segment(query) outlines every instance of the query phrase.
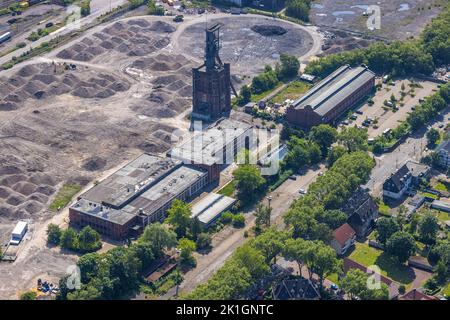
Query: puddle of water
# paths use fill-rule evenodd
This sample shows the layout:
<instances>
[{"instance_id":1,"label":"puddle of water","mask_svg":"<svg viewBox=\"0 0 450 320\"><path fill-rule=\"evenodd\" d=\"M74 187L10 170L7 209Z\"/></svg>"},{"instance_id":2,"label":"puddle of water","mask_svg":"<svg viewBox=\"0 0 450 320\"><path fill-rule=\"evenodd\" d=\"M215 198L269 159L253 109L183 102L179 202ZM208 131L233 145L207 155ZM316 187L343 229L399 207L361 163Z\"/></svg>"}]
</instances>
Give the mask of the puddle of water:
<instances>
[{"instance_id":1,"label":"puddle of water","mask_svg":"<svg viewBox=\"0 0 450 320\"><path fill-rule=\"evenodd\" d=\"M335 11L333 12L332 13L333 16L346 15L352 15L356 13L353 11Z\"/></svg>"},{"instance_id":2,"label":"puddle of water","mask_svg":"<svg viewBox=\"0 0 450 320\"><path fill-rule=\"evenodd\" d=\"M367 10L369 7L369 5L354 5L350 7L353 8L358 8L363 10Z\"/></svg>"},{"instance_id":3,"label":"puddle of water","mask_svg":"<svg viewBox=\"0 0 450 320\"><path fill-rule=\"evenodd\" d=\"M312 6L312 8L319 9L323 9L324 7L324 5L316 3L313 3Z\"/></svg>"},{"instance_id":4,"label":"puddle of water","mask_svg":"<svg viewBox=\"0 0 450 320\"><path fill-rule=\"evenodd\" d=\"M400 4L400 8L397 10L401 12L402 11L406 11L410 10L409 4L407 3L402 3L404 4Z\"/></svg>"}]
</instances>

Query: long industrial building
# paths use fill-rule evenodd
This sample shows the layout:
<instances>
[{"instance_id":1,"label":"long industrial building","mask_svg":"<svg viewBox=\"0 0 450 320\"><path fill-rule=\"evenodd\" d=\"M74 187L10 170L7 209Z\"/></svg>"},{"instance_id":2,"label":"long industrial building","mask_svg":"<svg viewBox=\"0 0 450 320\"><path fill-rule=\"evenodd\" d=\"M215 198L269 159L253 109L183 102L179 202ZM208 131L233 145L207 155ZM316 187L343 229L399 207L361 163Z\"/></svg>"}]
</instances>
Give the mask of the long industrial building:
<instances>
[{"instance_id":1,"label":"long industrial building","mask_svg":"<svg viewBox=\"0 0 450 320\"><path fill-rule=\"evenodd\" d=\"M302 128L308 129L312 127L323 123L328 124L335 124L336 120L370 92L373 88L375 84L375 74L365 66L361 66L353 68L347 65L341 67L335 71L316 85L303 96L292 103L288 108L286 112L286 117L289 122Z\"/></svg>"},{"instance_id":2,"label":"long industrial building","mask_svg":"<svg viewBox=\"0 0 450 320\"><path fill-rule=\"evenodd\" d=\"M172 158L181 161L186 164L191 164L208 172L208 182L214 182L219 180L220 172L223 167L234 162L236 155L245 148L251 150L255 143L255 138L253 134L253 126L243 122L227 118L218 121L203 131L199 132L194 131L193 135L179 145L170 150L167 155Z\"/></svg>"},{"instance_id":3,"label":"long industrial building","mask_svg":"<svg viewBox=\"0 0 450 320\"><path fill-rule=\"evenodd\" d=\"M153 222L164 220L167 211L175 199L186 201L198 194L208 184L208 175L206 171L183 164L181 161L147 154L143 154L83 194L69 209L70 222L80 227L88 225L95 229L99 232L114 239L121 240L130 236L137 236L145 226Z\"/></svg>"}]
</instances>

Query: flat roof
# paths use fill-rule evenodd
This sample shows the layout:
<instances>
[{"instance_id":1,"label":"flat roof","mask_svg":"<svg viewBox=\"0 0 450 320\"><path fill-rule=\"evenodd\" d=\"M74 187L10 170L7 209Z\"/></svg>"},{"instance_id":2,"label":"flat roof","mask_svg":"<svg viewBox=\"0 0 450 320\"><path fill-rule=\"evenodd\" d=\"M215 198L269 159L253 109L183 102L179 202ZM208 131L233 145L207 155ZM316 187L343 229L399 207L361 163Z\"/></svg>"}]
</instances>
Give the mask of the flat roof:
<instances>
[{"instance_id":1,"label":"flat roof","mask_svg":"<svg viewBox=\"0 0 450 320\"><path fill-rule=\"evenodd\" d=\"M192 213L191 218L197 217L199 221L206 225L210 223L219 215L232 206L237 200L227 196L226 196L215 193L211 193L192 206Z\"/></svg>"},{"instance_id":2,"label":"flat roof","mask_svg":"<svg viewBox=\"0 0 450 320\"><path fill-rule=\"evenodd\" d=\"M215 124L203 131L194 131L193 134L179 145L173 148L168 154L170 154L171 158L178 159L184 162L211 165L215 163L221 163L223 157L222 153L223 147L245 133L252 128L252 125L236 120L226 118L218 121Z\"/></svg>"},{"instance_id":3,"label":"flat roof","mask_svg":"<svg viewBox=\"0 0 450 320\"><path fill-rule=\"evenodd\" d=\"M319 115L324 116L338 104L369 80L375 77L375 74L366 67L361 66L354 68L346 65L339 68L321 81L305 94L294 102L293 106L297 109L303 108L309 106Z\"/></svg>"},{"instance_id":4,"label":"flat roof","mask_svg":"<svg viewBox=\"0 0 450 320\"><path fill-rule=\"evenodd\" d=\"M93 202L86 198L83 198L75 203L71 208L86 214L122 225L126 223L138 215L142 215L146 216L151 215L181 193L191 185L195 183L207 175L207 172L183 165L177 168L134 199L130 203L119 209L112 208L99 202Z\"/></svg>"},{"instance_id":5,"label":"flat roof","mask_svg":"<svg viewBox=\"0 0 450 320\"><path fill-rule=\"evenodd\" d=\"M18 221L18 222L12 232L13 235L21 235L23 231L27 226L27 222L25 221Z\"/></svg>"},{"instance_id":6,"label":"flat roof","mask_svg":"<svg viewBox=\"0 0 450 320\"><path fill-rule=\"evenodd\" d=\"M181 162L173 159L147 154L143 154L129 163L83 194L82 197L93 202L102 203L116 207L120 207L152 184L159 180L160 178L181 165Z\"/></svg>"}]
</instances>

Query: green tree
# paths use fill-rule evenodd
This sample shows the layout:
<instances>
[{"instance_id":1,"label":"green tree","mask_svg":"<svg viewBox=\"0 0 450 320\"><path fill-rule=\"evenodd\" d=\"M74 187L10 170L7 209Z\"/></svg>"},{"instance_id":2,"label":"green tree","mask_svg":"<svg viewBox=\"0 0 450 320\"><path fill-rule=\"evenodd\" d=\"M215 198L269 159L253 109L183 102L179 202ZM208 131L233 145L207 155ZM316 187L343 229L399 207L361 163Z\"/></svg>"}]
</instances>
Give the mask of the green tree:
<instances>
[{"instance_id":1,"label":"green tree","mask_svg":"<svg viewBox=\"0 0 450 320\"><path fill-rule=\"evenodd\" d=\"M252 278L257 279L263 276L269 272L269 266L266 264L264 255L257 249L247 244L238 248L234 254L234 258L238 263L240 265L248 271L252 277Z\"/></svg>"},{"instance_id":2,"label":"green tree","mask_svg":"<svg viewBox=\"0 0 450 320\"><path fill-rule=\"evenodd\" d=\"M414 238L408 232L398 231L392 235L387 241L386 246L388 252L397 258L400 263L404 263L408 260L410 256L414 254L416 250L416 246Z\"/></svg>"},{"instance_id":3,"label":"green tree","mask_svg":"<svg viewBox=\"0 0 450 320\"><path fill-rule=\"evenodd\" d=\"M396 220L392 218L382 217L378 219L377 224L377 240L384 245L385 245L389 238L395 233L399 231L400 231L400 227Z\"/></svg>"},{"instance_id":4,"label":"green tree","mask_svg":"<svg viewBox=\"0 0 450 320\"><path fill-rule=\"evenodd\" d=\"M340 263L336 256L335 250L329 246L324 244L321 242L317 242L313 252L312 253L313 257L308 266L313 272L317 274L319 278L320 286L323 287L323 283L325 278L331 274L340 271Z\"/></svg>"},{"instance_id":5,"label":"green tree","mask_svg":"<svg viewBox=\"0 0 450 320\"><path fill-rule=\"evenodd\" d=\"M238 191L238 196L240 200L245 202L253 200L256 191L261 189L265 184L265 179L261 175L260 171L255 165L245 164L239 166L233 173L234 178L236 182L236 186Z\"/></svg>"},{"instance_id":6,"label":"green tree","mask_svg":"<svg viewBox=\"0 0 450 320\"><path fill-rule=\"evenodd\" d=\"M249 86L245 85L240 89L240 93L238 99L238 104L240 105L244 105L249 102L251 101L251 90Z\"/></svg>"},{"instance_id":7,"label":"green tree","mask_svg":"<svg viewBox=\"0 0 450 320\"><path fill-rule=\"evenodd\" d=\"M196 243L196 245L197 249L201 250L202 249L206 249L211 247L211 241L212 243L211 236L207 233L200 233L197 238Z\"/></svg>"},{"instance_id":8,"label":"green tree","mask_svg":"<svg viewBox=\"0 0 450 320\"><path fill-rule=\"evenodd\" d=\"M297 76L300 66L300 64L296 56L293 56L285 54L281 54L280 58L281 64L282 65L277 65L277 73L278 77L280 80L287 79Z\"/></svg>"},{"instance_id":9,"label":"green tree","mask_svg":"<svg viewBox=\"0 0 450 320\"><path fill-rule=\"evenodd\" d=\"M348 217L345 213L339 210L322 210L324 211L320 211L316 217L318 221L327 225L330 229L334 230L336 229L345 223Z\"/></svg>"},{"instance_id":10,"label":"green tree","mask_svg":"<svg viewBox=\"0 0 450 320\"><path fill-rule=\"evenodd\" d=\"M344 127L340 134L339 133L338 139L347 149L350 152L361 150L367 150L368 134L366 129L361 129L355 126L356 127Z\"/></svg>"},{"instance_id":11,"label":"green tree","mask_svg":"<svg viewBox=\"0 0 450 320\"><path fill-rule=\"evenodd\" d=\"M74 229L69 227L69 228L63 231L62 232L60 242L61 247L67 249L73 250L77 250L78 248L78 237L77 233Z\"/></svg>"},{"instance_id":12,"label":"green tree","mask_svg":"<svg viewBox=\"0 0 450 320\"><path fill-rule=\"evenodd\" d=\"M424 214L420 220L419 221L418 226L418 230L419 236L422 242L426 244L434 244L436 241L436 237L439 230L439 226L438 219L430 213L429 212L425 214Z\"/></svg>"},{"instance_id":13,"label":"green tree","mask_svg":"<svg viewBox=\"0 0 450 320\"><path fill-rule=\"evenodd\" d=\"M163 16L164 14L164 8L161 6L157 6L155 1L153 0L149 0L147 4L148 8L148 14L151 15Z\"/></svg>"},{"instance_id":14,"label":"green tree","mask_svg":"<svg viewBox=\"0 0 450 320\"><path fill-rule=\"evenodd\" d=\"M146 227L142 235L139 239L139 242L142 242L150 244L152 251L156 258L162 257L163 251L174 247L177 243L176 237L177 237L176 233L170 230L163 225L159 223L152 223Z\"/></svg>"},{"instance_id":15,"label":"green tree","mask_svg":"<svg viewBox=\"0 0 450 320\"><path fill-rule=\"evenodd\" d=\"M350 269L347 273L345 277L341 281L341 286L344 291L353 299L357 297L363 300L389 300L389 292L388 288L385 283L380 283L381 287L379 288L373 288L369 289L368 284L368 279L369 275L358 269Z\"/></svg>"},{"instance_id":16,"label":"green tree","mask_svg":"<svg viewBox=\"0 0 450 320\"><path fill-rule=\"evenodd\" d=\"M309 251L311 248L311 242L309 242L300 238L294 239L291 238L285 241L285 245L283 248L283 256L288 260L297 262L299 268L300 274L302 274L302 270L308 255Z\"/></svg>"},{"instance_id":17,"label":"green tree","mask_svg":"<svg viewBox=\"0 0 450 320\"><path fill-rule=\"evenodd\" d=\"M312 140L318 144L324 157L328 154L328 149L337 139L338 134L336 129L326 124L321 124L317 126L315 126L311 129L310 136L311 140Z\"/></svg>"},{"instance_id":18,"label":"green tree","mask_svg":"<svg viewBox=\"0 0 450 320\"><path fill-rule=\"evenodd\" d=\"M282 252L284 246L284 242L288 239L289 235L287 232L280 231L273 227L266 230L253 240L252 245L262 253L264 257L266 262L269 263L274 259L276 264L276 256Z\"/></svg>"},{"instance_id":19,"label":"green tree","mask_svg":"<svg viewBox=\"0 0 450 320\"><path fill-rule=\"evenodd\" d=\"M196 244L195 242L191 240L186 238L183 238L179 240L178 244L178 248L179 248L181 252L180 256L181 262L182 264L191 266L195 266L195 259L192 254L196 249Z\"/></svg>"},{"instance_id":20,"label":"green tree","mask_svg":"<svg viewBox=\"0 0 450 320\"><path fill-rule=\"evenodd\" d=\"M308 0L287 0L286 3L286 7L285 14L288 16L299 19L303 21L308 22L309 21L310 1Z\"/></svg>"},{"instance_id":21,"label":"green tree","mask_svg":"<svg viewBox=\"0 0 450 320\"><path fill-rule=\"evenodd\" d=\"M82 17L85 17L89 15L91 11L90 6L90 0L83 0L81 3L81 9L80 13Z\"/></svg>"},{"instance_id":22,"label":"green tree","mask_svg":"<svg viewBox=\"0 0 450 320\"><path fill-rule=\"evenodd\" d=\"M435 146L436 142L439 140L440 136L440 134L438 130L433 128L430 128L426 134L427 142L429 146Z\"/></svg>"},{"instance_id":23,"label":"green tree","mask_svg":"<svg viewBox=\"0 0 450 320\"><path fill-rule=\"evenodd\" d=\"M29 291L22 293L20 297L20 300L35 300L37 297L37 293L33 291Z\"/></svg>"},{"instance_id":24,"label":"green tree","mask_svg":"<svg viewBox=\"0 0 450 320\"><path fill-rule=\"evenodd\" d=\"M191 225L191 214L192 214L190 205L180 200L175 199L172 204L171 208L167 212L167 217L166 221L173 227L176 234L178 238L183 238L187 233Z\"/></svg>"},{"instance_id":25,"label":"green tree","mask_svg":"<svg viewBox=\"0 0 450 320\"><path fill-rule=\"evenodd\" d=\"M57 225L50 223L47 228L47 242L51 244L58 245L60 244L60 240L62 232L58 225Z\"/></svg>"},{"instance_id":26,"label":"green tree","mask_svg":"<svg viewBox=\"0 0 450 320\"><path fill-rule=\"evenodd\" d=\"M255 224L258 229L261 229L262 227L266 227L270 226L270 219L272 208L268 206L266 206L261 203L258 203L256 207L254 215L256 216Z\"/></svg>"},{"instance_id":27,"label":"green tree","mask_svg":"<svg viewBox=\"0 0 450 320\"><path fill-rule=\"evenodd\" d=\"M87 252L95 251L101 248L102 244L100 240L100 236L98 232L93 229L89 226L85 226L80 232L78 236L78 245L80 250Z\"/></svg>"},{"instance_id":28,"label":"green tree","mask_svg":"<svg viewBox=\"0 0 450 320\"><path fill-rule=\"evenodd\" d=\"M340 146L333 146L328 153L327 160L328 166L331 167L335 162L338 159L342 156L347 153L347 151L344 147Z\"/></svg>"}]
</instances>

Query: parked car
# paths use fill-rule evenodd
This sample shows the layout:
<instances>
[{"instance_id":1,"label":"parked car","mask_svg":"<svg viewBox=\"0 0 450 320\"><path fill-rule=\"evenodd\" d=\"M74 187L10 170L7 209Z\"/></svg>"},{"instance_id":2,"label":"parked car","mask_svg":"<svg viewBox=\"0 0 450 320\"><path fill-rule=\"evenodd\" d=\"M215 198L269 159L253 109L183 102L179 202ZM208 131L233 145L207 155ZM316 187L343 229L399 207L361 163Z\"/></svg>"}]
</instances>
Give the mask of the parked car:
<instances>
[{"instance_id":1,"label":"parked car","mask_svg":"<svg viewBox=\"0 0 450 320\"><path fill-rule=\"evenodd\" d=\"M306 190L301 188L300 190L299 188L299 193L302 194L306 194L307 193Z\"/></svg>"},{"instance_id":2,"label":"parked car","mask_svg":"<svg viewBox=\"0 0 450 320\"><path fill-rule=\"evenodd\" d=\"M289 179L294 180L296 180L296 176L295 175L291 175L290 174Z\"/></svg>"},{"instance_id":3,"label":"parked car","mask_svg":"<svg viewBox=\"0 0 450 320\"><path fill-rule=\"evenodd\" d=\"M363 113L361 110L357 110L354 112L360 115L364 114Z\"/></svg>"},{"instance_id":4,"label":"parked car","mask_svg":"<svg viewBox=\"0 0 450 320\"><path fill-rule=\"evenodd\" d=\"M351 121L352 120L356 120L357 119L357 115L355 114L354 114L350 116Z\"/></svg>"}]
</instances>

